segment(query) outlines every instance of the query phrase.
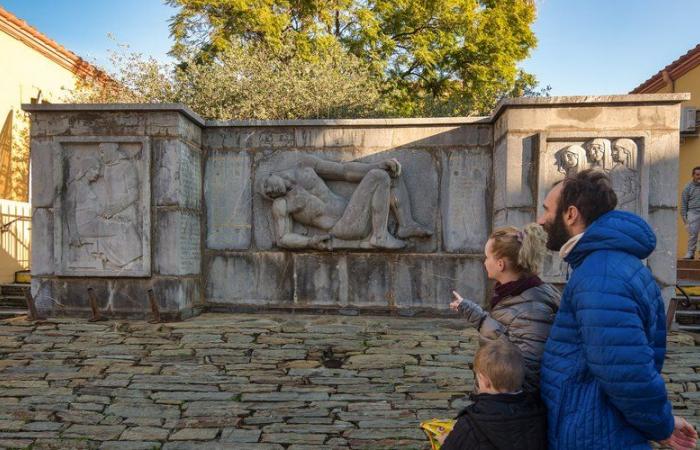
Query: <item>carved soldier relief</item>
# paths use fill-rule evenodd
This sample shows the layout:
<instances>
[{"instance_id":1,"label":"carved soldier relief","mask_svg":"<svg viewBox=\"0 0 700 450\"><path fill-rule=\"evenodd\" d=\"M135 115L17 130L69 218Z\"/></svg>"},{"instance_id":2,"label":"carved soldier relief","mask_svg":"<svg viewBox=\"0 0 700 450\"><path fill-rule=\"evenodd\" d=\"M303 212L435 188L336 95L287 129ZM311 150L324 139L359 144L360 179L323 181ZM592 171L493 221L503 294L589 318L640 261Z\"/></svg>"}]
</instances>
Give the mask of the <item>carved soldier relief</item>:
<instances>
[{"instance_id":1,"label":"carved soldier relief","mask_svg":"<svg viewBox=\"0 0 700 450\"><path fill-rule=\"evenodd\" d=\"M416 221L412 215L410 199L402 175L401 164L395 159L387 159L374 163L354 161L348 162L336 162L305 154L291 166L264 175L258 193L271 202L274 241L278 247L290 249L304 249L331 250L337 248L353 248L394 250L404 248L408 239L430 237L433 231ZM335 192L327 185L328 181L343 181L353 183L354 189L348 198ZM392 214L398 226L394 236L389 230L389 220Z\"/></svg>"},{"instance_id":2,"label":"carved soldier relief","mask_svg":"<svg viewBox=\"0 0 700 450\"><path fill-rule=\"evenodd\" d=\"M151 227L148 222L144 223L144 209L148 210L149 192L143 190L141 182L147 161L142 143L126 142L104 142L98 143L64 142L60 145L59 168L56 177L62 180L64 188L58 200L57 213L61 219L55 222L56 256L63 275L138 275L150 270L150 258L144 258L148 241L144 236L144 229Z\"/></svg>"}]
</instances>

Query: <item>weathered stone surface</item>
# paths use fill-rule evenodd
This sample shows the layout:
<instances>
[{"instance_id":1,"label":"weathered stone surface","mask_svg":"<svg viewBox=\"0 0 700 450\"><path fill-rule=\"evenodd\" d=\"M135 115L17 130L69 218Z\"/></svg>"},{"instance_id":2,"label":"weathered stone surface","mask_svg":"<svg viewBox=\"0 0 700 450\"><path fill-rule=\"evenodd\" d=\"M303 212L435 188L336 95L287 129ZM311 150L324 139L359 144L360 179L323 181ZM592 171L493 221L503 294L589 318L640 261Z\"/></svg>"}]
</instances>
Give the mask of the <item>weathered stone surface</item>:
<instances>
[{"instance_id":1,"label":"weathered stone surface","mask_svg":"<svg viewBox=\"0 0 700 450\"><path fill-rule=\"evenodd\" d=\"M677 174L679 170L686 173L689 179L691 167L679 167L679 136L674 132L652 132L650 138L644 141L648 147L644 153L646 164L649 170L648 186L642 186L648 188L649 207L677 207L679 197L678 192L685 186L678 186L678 177L671 174Z\"/></svg>"},{"instance_id":2,"label":"weathered stone surface","mask_svg":"<svg viewBox=\"0 0 700 450\"><path fill-rule=\"evenodd\" d=\"M32 175L31 180L31 203L34 208L45 208L52 207L56 193L55 188L55 184L52 182L54 174L53 169L53 147L50 139L42 138L33 138L31 141L31 150L30 154Z\"/></svg>"},{"instance_id":3,"label":"weathered stone surface","mask_svg":"<svg viewBox=\"0 0 700 450\"><path fill-rule=\"evenodd\" d=\"M187 275L200 273L201 260L200 237L200 216L185 212L164 210L158 212L157 219L158 232L156 236L155 251L155 271L162 275Z\"/></svg>"},{"instance_id":4,"label":"weathered stone surface","mask_svg":"<svg viewBox=\"0 0 700 450\"><path fill-rule=\"evenodd\" d=\"M222 430L221 438L221 442L232 443L254 443L258 442L261 434L261 430L241 429L237 429L226 429Z\"/></svg>"},{"instance_id":5,"label":"weathered stone surface","mask_svg":"<svg viewBox=\"0 0 700 450\"><path fill-rule=\"evenodd\" d=\"M393 355L384 355L380 358L373 355L352 355L344 365L344 367L351 369L366 369L370 368L375 369L381 369L395 367L401 367L408 365L416 364L417 360L411 356L395 354Z\"/></svg>"},{"instance_id":6,"label":"weathered stone surface","mask_svg":"<svg viewBox=\"0 0 700 450\"><path fill-rule=\"evenodd\" d=\"M667 231L675 228L677 221L677 214L676 209L664 208L650 211L648 221L657 237L657 243L656 250L652 253L648 259L648 265L658 283L663 287L668 286L672 286L676 284L676 234Z\"/></svg>"},{"instance_id":7,"label":"weathered stone surface","mask_svg":"<svg viewBox=\"0 0 700 450\"><path fill-rule=\"evenodd\" d=\"M117 439L119 437L126 427L119 425L107 426L109 425L72 425L63 432L62 436L70 438L88 438L92 440L105 441Z\"/></svg>"},{"instance_id":8,"label":"weathered stone surface","mask_svg":"<svg viewBox=\"0 0 700 450\"><path fill-rule=\"evenodd\" d=\"M207 214L207 247L211 249L222 250L230 249L237 250L249 248L251 242L252 214L252 178L251 168L252 160L247 152L225 152L219 151L210 153L206 162L205 195Z\"/></svg>"},{"instance_id":9,"label":"weathered stone surface","mask_svg":"<svg viewBox=\"0 0 700 450\"><path fill-rule=\"evenodd\" d=\"M147 293L148 289L153 289L162 312L179 311L192 305L192 301L199 298L199 281L192 279L157 278L153 281L128 279L120 280L92 279L76 279L57 281L53 282L51 289L52 294L51 298L65 306L61 310L64 315L68 310L73 314L80 314L87 315L90 311L87 291L89 287L93 288L99 308L103 311L118 311L122 313L145 314L150 311ZM46 304L52 304L53 300L46 298ZM48 289L49 285L43 288Z\"/></svg>"},{"instance_id":10,"label":"weathered stone surface","mask_svg":"<svg viewBox=\"0 0 700 450\"><path fill-rule=\"evenodd\" d=\"M148 276L151 272L150 261L150 210L151 206L150 185L150 144L148 138L109 136L79 136L54 138L54 184L56 192L61 192L54 200L54 245L55 273L62 275L95 276Z\"/></svg>"},{"instance_id":11,"label":"weathered stone surface","mask_svg":"<svg viewBox=\"0 0 700 450\"><path fill-rule=\"evenodd\" d=\"M120 435L120 440L125 441L160 441L164 440L168 437L169 431L163 428L151 427L133 427L126 430Z\"/></svg>"},{"instance_id":12,"label":"weathered stone surface","mask_svg":"<svg viewBox=\"0 0 700 450\"><path fill-rule=\"evenodd\" d=\"M54 220L53 209L45 208L33 208L32 213L32 230L35 235L45 237L33 240L31 250L31 262L32 260L31 270L33 275L52 275L54 271L54 247L53 238Z\"/></svg>"},{"instance_id":13,"label":"weathered stone surface","mask_svg":"<svg viewBox=\"0 0 700 450\"><path fill-rule=\"evenodd\" d=\"M159 206L177 206L192 209L200 209L202 188L201 159L200 152L179 139L153 139L154 163L155 168L153 182L154 205Z\"/></svg>"},{"instance_id":14,"label":"weathered stone surface","mask_svg":"<svg viewBox=\"0 0 700 450\"><path fill-rule=\"evenodd\" d=\"M207 263L208 278L206 288L207 301L214 303L252 304L289 304L292 300L292 286L293 269L291 256L280 253L265 252L254 254L239 253L213 256Z\"/></svg>"},{"instance_id":15,"label":"weathered stone surface","mask_svg":"<svg viewBox=\"0 0 700 450\"><path fill-rule=\"evenodd\" d=\"M296 294L299 303L312 305L335 304L341 305L444 309L448 307L452 290L457 290L469 298L480 299L484 296L485 281L480 260L467 257L423 256L419 255L391 256L386 255L380 258L372 254L321 255L317 254L297 254L294 258Z\"/></svg>"},{"instance_id":16,"label":"weathered stone surface","mask_svg":"<svg viewBox=\"0 0 700 450\"><path fill-rule=\"evenodd\" d=\"M488 237L489 227L489 211L488 207L491 182L491 156L486 148L481 148L477 150L460 150L450 151L443 154L443 171L441 191L441 209L442 217L444 249L449 252L474 253L480 253Z\"/></svg>"},{"instance_id":17,"label":"weathered stone surface","mask_svg":"<svg viewBox=\"0 0 700 450\"><path fill-rule=\"evenodd\" d=\"M217 435L219 433L219 429L215 428L186 428L177 431L169 437L170 440L192 440L205 441L214 439Z\"/></svg>"}]
</instances>

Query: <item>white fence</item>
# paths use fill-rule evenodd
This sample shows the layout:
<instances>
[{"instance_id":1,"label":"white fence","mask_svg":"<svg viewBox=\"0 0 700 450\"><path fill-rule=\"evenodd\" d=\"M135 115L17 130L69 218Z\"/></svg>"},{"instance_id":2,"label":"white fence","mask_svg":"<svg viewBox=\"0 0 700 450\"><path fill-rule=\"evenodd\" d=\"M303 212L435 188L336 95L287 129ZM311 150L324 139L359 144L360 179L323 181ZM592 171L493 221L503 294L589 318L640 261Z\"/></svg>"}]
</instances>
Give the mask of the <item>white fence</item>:
<instances>
[{"instance_id":1,"label":"white fence","mask_svg":"<svg viewBox=\"0 0 700 450\"><path fill-rule=\"evenodd\" d=\"M31 207L29 203L0 199L0 283L12 282L16 271L29 269L31 252Z\"/></svg>"}]
</instances>

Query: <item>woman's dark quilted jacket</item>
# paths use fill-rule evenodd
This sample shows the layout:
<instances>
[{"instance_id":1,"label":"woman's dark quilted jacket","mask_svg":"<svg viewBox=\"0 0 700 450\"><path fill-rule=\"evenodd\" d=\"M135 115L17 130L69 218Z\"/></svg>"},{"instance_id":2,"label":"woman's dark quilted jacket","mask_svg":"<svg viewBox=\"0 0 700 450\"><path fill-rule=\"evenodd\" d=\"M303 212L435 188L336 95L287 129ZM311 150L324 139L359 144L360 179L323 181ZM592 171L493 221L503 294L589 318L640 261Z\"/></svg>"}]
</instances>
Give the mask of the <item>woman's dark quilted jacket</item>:
<instances>
[{"instance_id":1,"label":"woman's dark quilted jacket","mask_svg":"<svg viewBox=\"0 0 700 450\"><path fill-rule=\"evenodd\" d=\"M560 292L548 283L527 290L518 295L503 299L492 309L490 313L483 321L479 329L481 342L502 339L506 339L519 348L524 357L526 365L526 372L524 388L527 391L537 391L539 387L540 369L540 363L546 341L559 306Z\"/></svg>"}]
</instances>

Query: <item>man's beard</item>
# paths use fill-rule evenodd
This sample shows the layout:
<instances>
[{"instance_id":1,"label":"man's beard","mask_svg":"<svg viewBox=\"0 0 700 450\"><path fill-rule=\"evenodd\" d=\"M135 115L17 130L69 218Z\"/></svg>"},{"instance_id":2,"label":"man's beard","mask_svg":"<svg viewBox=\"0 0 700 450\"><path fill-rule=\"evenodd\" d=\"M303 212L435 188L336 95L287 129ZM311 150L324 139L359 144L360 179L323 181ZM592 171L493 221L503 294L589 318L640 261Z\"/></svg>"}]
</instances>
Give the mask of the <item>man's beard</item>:
<instances>
[{"instance_id":1,"label":"man's beard","mask_svg":"<svg viewBox=\"0 0 700 450\"><path fill-rule=\"evenodd\" d=\"M563 220L563 214L556 214L553 222L549 223L545 223L543 227L548 236L546 247L552 251L559 251L561 248L571 237L567 230Z\"/></svg>"}]
</instances>

